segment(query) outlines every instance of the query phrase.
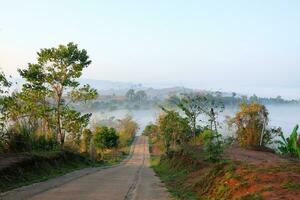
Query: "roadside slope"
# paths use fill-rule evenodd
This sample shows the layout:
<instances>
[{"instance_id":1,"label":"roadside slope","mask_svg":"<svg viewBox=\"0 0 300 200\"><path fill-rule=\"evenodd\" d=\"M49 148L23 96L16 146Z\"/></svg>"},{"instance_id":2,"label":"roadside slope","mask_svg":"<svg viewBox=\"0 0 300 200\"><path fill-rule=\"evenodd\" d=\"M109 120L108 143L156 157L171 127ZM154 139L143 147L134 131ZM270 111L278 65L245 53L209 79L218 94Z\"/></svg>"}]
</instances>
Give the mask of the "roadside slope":
<instances>
[{"instance_id":1,"label":"roadside slope","mask_svg":"<svg viewBox=\"0 0 300 200\"><path fill-rule=\"evenodd\" d=\"M56 199L60 200L69 199L102 199L115 200L124 199L163 200L168 199L168 194L159 179L160 178L155 177L153 170L149 168L149 157L148 142L145 136L138 137L134 143L134 149L131 157L127 162L114 167L109 167L70 181L66 183L49 188L46 190L25 197L22 195L16 196L13 198L2 198L5 199L21 199ZM18 193L14 194L18 195Z\"/></svg>"}]
</instances>

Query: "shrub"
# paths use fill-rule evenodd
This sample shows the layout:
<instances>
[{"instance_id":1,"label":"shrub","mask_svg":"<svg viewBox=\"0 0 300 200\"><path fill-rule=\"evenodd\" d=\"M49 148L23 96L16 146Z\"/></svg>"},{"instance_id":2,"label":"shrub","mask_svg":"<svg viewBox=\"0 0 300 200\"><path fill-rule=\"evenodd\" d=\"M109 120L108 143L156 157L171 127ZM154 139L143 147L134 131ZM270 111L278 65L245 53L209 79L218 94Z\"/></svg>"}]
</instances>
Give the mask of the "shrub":
<instances>
[{"instance_id":1,"label":"shrub","mask_svg":"<svg viewBox=\"0 0 300 200\"><path fill-rule=\"evenodd\" d=\"M93 135L92 131L89 129L84 129L83 132L83 137L81 143L82 141L82 151L86 153L89 152L91 140Z\"/></svg>"},{"instance_id":2,"label":"shrub","mask_svg":"<svg viewBox=\"0 0 300 200\"><path fill-rule=\"evenodd\" d=\"M274 131L267 129L268 121L269 121L268 116L268 112L265 106L257 103L247 104L245 103L240 105L240 112L236 113L235 117L229 120L229 125L236 125L237 131L236 129L236 134L237 140L239 145L243 147L249 147L264 146L268 144L272 141Z\"/></svg>"},{"instance_id":3,"label":"shrub","mask_svg":"<svg viewBox=\"0 0 300 200\"><path fill-rule=\"evenodd\" d=\"M152 137L156 136L158 133L158 126L154 124L150 123L151 124L148 124L145 128L143 132L143 135L147 136Z\"/></svg>"},{"instance_id":4,"label":"shrub","mask_svg":"<svg viewBox=\"0 0 300 200\"><path fill-rule=\"evenodd\" d=\"M10 135L9 142L8 140L9 151L14 152L26 152L31 150L31 143L29 135L25 135L17 133Z\"/></svg>"},{"instance_id":5,"label":"shrub","mask_svg":"<svg viewBox=\"0 0 300 200\"><path fill-rule=\"evenodd\" d=\"M206 130L201 134L203 138L204 144L203 142L203 147L205 160L207 160L213 162L217 162L221 160L223 153L223 143L221 137L221 135L216 132L213 131L208 129L209 130Z\"/></svg>"},{"instance_id":6,"label":"shrub","mask_svg":"<svg viewBox=\"0 0 300 200\"><path fill-rule=\"evenodd\" d=\"M59 148L60 148L60 146L58 142L55 138L50 138L46 139L45 136L36 136L31 139L31 149L35 151L48 151L55 150Z\"/></svg>"},{"instance_id":7,"label":"shrub","mask_svg":"<svg viewBox=\"0 0 300 200\"><path fill-rule=\"evenodd\" d=\"M94 138L94 143L96 147L103 151L105 149L110 149L118 147L119 137L117 134L115 129L113 128L109 128L105 126L103 127L98 127L96 130Z\"/></svg>"},{"instance_id":8,"label":"shrub","mask_svg":"<svg viewBox=\"0 0 300 200\"><path fill-rule=\"evenodd\" d=\"M123 147L128 146L133 140L138 129L139 128L137 123L133 120L131 116L126 116L126 117L118 121L117 128L120 137L119 138L120 146Z\"/></svg>"},{"instance_id":9,"label":"shrub","mask_svg":"<svg viewBox=\"0 0 300 200\"><path fill-rule=\"evenodd\" d=\"M282 132L280 132L280 134L281 140L276 142L279 144L278 150L279 150L281 154L288 155L300 158L300 144L298 144L298 134L297 132L299 127L300 126L296 125L291 134L290 137L286 138L284 137ZM300 139L300 136L299 137Z\"/></svg>"}]
</instances>

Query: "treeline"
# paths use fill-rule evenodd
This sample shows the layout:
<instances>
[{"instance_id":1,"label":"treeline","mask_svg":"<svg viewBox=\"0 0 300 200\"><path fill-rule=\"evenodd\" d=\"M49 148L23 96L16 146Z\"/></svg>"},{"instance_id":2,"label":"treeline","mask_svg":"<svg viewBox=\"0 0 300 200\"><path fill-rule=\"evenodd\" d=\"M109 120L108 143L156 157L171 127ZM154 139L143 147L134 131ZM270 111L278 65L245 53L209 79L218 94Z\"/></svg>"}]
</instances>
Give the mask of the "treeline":
<instances>
[{"instance_id":1,"label":"treeline","mask_svg":"<svg viewBox=\"0 0 300 200\"><path fill-rule=\"evenodd\" d=\"M224 105L229 106L238 106L243 103L250 103L255 102L266 105L269 104L299 104L299 100L289 100L283 99L280 95L275 98L265 98L256 96L255 94L251 96L242 95L238 95L234 92L230 95L225 95L224 93L218 92L203 92L202 95L206 95L209 98L214 100L215 101L223 102ZM182 94L180 95L173 95L169 97L166 101L168 105L176 107L182 96L189 95L187 94Z\"/></svg>"},{"instance_id":2,"label":"treeline","mask_svg":"<svg viewBox=\"0 0 300 200\"><path fill-rule=\"evenodd\" d=\"M83 108L80 103L75 105L77 109L84 111L88 110L91 111L97 109L95 110L115 111L113 110L124 109L130 110L147 109L152 108L158 105L159 101L155 99L151 99L149 98L144 90L139 90L129 89L124 96L120 96L112 95L102 96L102 98L98 98L98 99L91 102L88 102Z\"/></svg>"},{"instance_id":3,"label":"treeline","mask_svg":"<svg viewBox=\"0 0 300 200\"><path fill-rule=\"evenodd\" d=\"M78 81L82 74L83 70L91 64L87 51L83 49L79 49L77 45L73 43L69 43L66 45L60 45L54 48L45 48L40 50L37 54L37 61L34 63L29 63L26 69L18 69L19 74L25 81L21 90L17 91L9 92L12 83L7 78L4 73L0 73L0 91L1 95L0 104L0 121L0 153L13 152L46 151L61 149L71 149L80 152L85 152L92 153L90 151L103 152L107 149L123 147L128 140L133 138L137 128L136 123L130 118L119 121L125 123L114 128L107 128L103 127L99 124L91 127L90 124L91 113L82 113L73 105L79 105L83 106L96 99L98 95L97 91L88 85L80 85ZM130 131L126 130L123 126L135 126ZM114 139L113 144L107 144L106 140ZM94 148L89 146L94 143Z\"/></svg>"}]
</instances>

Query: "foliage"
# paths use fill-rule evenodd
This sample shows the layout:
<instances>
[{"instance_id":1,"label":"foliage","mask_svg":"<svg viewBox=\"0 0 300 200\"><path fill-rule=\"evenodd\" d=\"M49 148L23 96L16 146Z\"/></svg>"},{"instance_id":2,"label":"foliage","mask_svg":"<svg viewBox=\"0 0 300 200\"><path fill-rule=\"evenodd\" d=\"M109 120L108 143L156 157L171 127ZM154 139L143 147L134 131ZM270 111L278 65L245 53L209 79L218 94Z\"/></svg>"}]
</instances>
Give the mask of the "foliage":
<instances>
[{"instance_id":1,"label":"foliage","mask_svg":"<svg viewBox=\"0 0 300 200\"><path fill-rule=\"evenodd\" d=\"M144 90L140 90L136 92L134 91L136 90L130 89L129 89L126 94L127 95L125 95L128 100L136 102L142 103L142 102L147 100L147 95L145 91Z\"/></svg>"},{"instance_id":2,"label":"foliage","mask_svg":"<svg viewBox=\"0 0 300 200\"><path fill-rule=\"evenodd\" d=\"M86 103L87 103L87 101L96 99L96 98L98 95L97 90L92 88L90 87L92 86L85 84L87 85L83 85L83 87L76 89L72 90L69 94L70 99L74 102L82 101Z\"/></svg>"},{"instance_id":3,"label":"foliage","mask_svg":"<svg viewBox=\"0 0 300 200\"><path fill-rule=\"evenodd\" d=\"M38 62L34 64L30 63L28 64L28 68L23 70L19 69L19 73L26 81L24 88L28 90L41 92L49 102L54 102L54 106L51 106L51 110L54 110L56 137L58 137L62 146L64 145L66 132L70 131L70 126L63 122L64 119L70 119L70 114L73 122L75 118L79 119L78 123L81 123L81 118L71 110L66 102L65 96L66 91L71 91L70 96L73 101L84 101L96 98L97 94L96 90L90 88L87 84L83 88L79 88L79 84L76 79L80 77L83 69L89 66L91 62L87 54L86 50L80 50L76 44L70 43L66 45L59 45L58 48L50 48L42 49L37 53L38 57Z\"/></svg>"},{"instance_id":4,"label":"foliage","mask_svg":"<svg viewBox=\"0 0 300 200\"><path fill-rule=\"evenodd\" d=\"M105 149L109 149L116 148L118 145L119 137L117 134L116 130L113 128L109 128L105 126L101 127L98 127L96 130L93 141L94 141L95 146L103 151Z\"/></svg>"},{"instance_id":5,"label":"foliage","mask_svg":"<svg viewBox=\"0 0 300 200\"><path fill-rule=\"evenodd\" d=\"M161 135L162 136L167 154L170 150L170 148L176 148L177 144L181 144L186 142L188 139L188 133L190 132L190 128L189 128L187 119L182 117L181 117L179 113L175 111L166 111L166 113L159 116L158 121L158 128Z\"/></svg>"},{"instance_id":6,"label":"foliage","mask_svg":"<svg viewBox=\"0 0 300 200\"><path fill-rule=\"evenodd\" d=\"M201 95L187 95L181 99L177 105L185 114L189 120L189 123L191 127L192 133L194 138L196 137L197 127L197 119L200 114L203 113L204 109L203 107L204 101L206 101L205 97Z\"/></svg>"},{"instance_id":7,"label":"foliage","mask_svg":"<svg viewBox=\"0 0 300 200\"><path fill-rule=\"evenodd\" d=\"M223 149L224 145L222 141L221 135L209 129L207 129L200 135L203 137L204 141L203 147L204 153L204 159L212 162L217 162L221 160L223 153Z\"/></svg>"},{"instance_id":8,"label":"foliage","mask_svg":"<svg viewBox=\"0 0 300 200\"><path fill-rule=\"evenodd\" d=\"M2 94L7 93L7 89L11 86L12 83L8 80L3 72L0 72L0 94Z\"/></svg>"},{"instance_id":9,"label":"foliage","mask_svg":"<svg viewBox=\"0 0 300 200\"><path fill-rule=\"evenodd\" d=\"M150 123L151 124L148 124L145 128L143 132L143 135L148 136L152 137L150 138L157 136L158 134L158 126L154 124Z\"/></svg>"},{"instance_id":10,"label":"foliage","mask_svg":"<svg viewBox=\"0 0 300 200\"><path fill-rule=\"evenodd\" d=\"M231 96L227 95L228 94L225 95L217 91L215 92L205 92L212 98L217 102L222 102L227 106L237 106L243 103L251 103L255 102L266 105L267 104L273 104L277 105L282 104L297 104L300 102L297 100L288 100L284 99L280 96L278 96L274 98L269 98L259 97L255 95L255 94L251 96L239 95L233 92ZM173 107L173 106L177 106L177 105L180 100L180 95L171 95L166 101L167 104Z\"/></svg>"},{"instance_id":11,"label":"foliage","mask_svg":"<svg viewBox=\"0 0 300 200\"><path fill-rule=\"evenodd\" d=\"M62 113L62 120L61 118L62 123L62 127L68 134L68 139L73 142L78 146L80 143L80 141L83 129L86 128L89 122L91 115L90 113L82 115L81 114L81 113L71 109L69 107L65 107L65 108Z\"/></svg>"},{"instance_id":12,"label":"foliage","mask_svg":"<svg viewBox=\"0 0 300 200\"><path fill-rule=\"evenodd\" d=\"M8 136L4 129L5 129L5 124L6 118L4 114L5 114L5 102L6 104L8 97L4 95L7 94L10 87L12 83L9 81L8 80L3 72L0 72L0 152L1 152L5 151L6 147L6 143L8 138Z\"/></svg>"},{"instance_id":13,"label":"foliage","mask_svg":"<svg viewBox=\"0 0 300 200\"><path fill-rule=\"evenodd\" d=\"M300 137L297 132L299 127L300 126L296 125L291 134L288 138L285 138L282 132L280 132L280 138L282 139L277 141L277 142L280 146L279 145L278 149L282 154L287 155L294 156L300 158L300 145L298 142L300 139Z\"/></svg>"},{"instance_id":14,"label":"foliage","mask_svg":"<svg viewBox=\"0 0 300 200\"><path fill-rule=\"evenodd\" d=\"M82 150L83 152L88 153L91 147L91 142L93 135L92 131L89 129L84 129L82 133L83 136L82 141Z\"/></svg>"},{"instance_id":15,"label":"foliage","mask_svg":"<svg viewBox=\"0 0 300 200\"><path fill-rule=\"evenodd\" d=\"M266 129L269 121L268 116L268 112L265 106L257 103L247 104L245 103L240 105L240 111L229 121L229 125L235 125L237 129L236 132L237 140L240 146L244 147L259 146L264 146L270 143L274 135L274 131Z\"/></svg>"},{"instance_id":16,"label":"foliage","mask_svg":"<svg viewBox=\"0 0 300 200\"><path fill-rule=\"evenodd\" d=\"M137 123L137 122L134 121L131 116L126 116L125 118L118 120L116 128L119 134L120 147L124 147L129 145L132 142L139 127Z\"/></svg>"},{"instance_id":17,"label":"foliage","mask_svg":"<svg viewBox=\"0 0 300 200\"><path fill-rule=\"evenodd\" d=\"M187 116L192 132L194 139L196 139L197 134L199 134L204 127L200 127L198 124L198 118L201 114L208 118L208 121L210 125L210 127L211 131L214 127L214 131L217 132L217 122L216 120L218 112L222 112L224 108L224 106L220 101L216 101L216 100L212 95L206 94L187 94L183 96L177 104L177 105L185 114Z\"/></svg>"},{"instance_id":18,"label":"foliage","mask_svg":"<svg viewBox=\"0 0 300 200\"><path fill-rule=\"evenodd\" d=\"M36 131L28 124L14 124L16 125L10 127L8 131L9 138L7 143L9 152L20 152L41 151L49 151L58 149L58 143L56 139L54 138L47 138L43 135L39 135L31 134Z\"/></svg>"}]
</instances>

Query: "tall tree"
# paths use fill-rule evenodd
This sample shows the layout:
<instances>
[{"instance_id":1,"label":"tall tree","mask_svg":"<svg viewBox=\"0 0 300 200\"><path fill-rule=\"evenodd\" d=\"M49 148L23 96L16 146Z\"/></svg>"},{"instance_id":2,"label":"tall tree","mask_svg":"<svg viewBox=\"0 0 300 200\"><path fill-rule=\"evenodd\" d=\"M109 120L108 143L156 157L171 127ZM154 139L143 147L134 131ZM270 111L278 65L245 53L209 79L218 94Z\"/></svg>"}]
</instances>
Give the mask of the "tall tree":
<instances>
[{"instance_id":1,"label":"tall tree","mask_svg":"<svg viewBox=\"0 0 300 200\"><path fill-rule=\"evenodd\" d=\"M130 100L130 101L134 101L135 99L135 91L133 89L129 89L126 94L126 98Z\"/></svg>"},{"instance_id":2,"label":"tall tree","mask_svg":"<svg viewBox=\"0 0 300 200\"><path fill-rule=\"evenodd\" d=\"M11 86L11 82L9 81L8 80L3 72L0 72L0 114L1 112L0 121L0 151L2 151L5 147L5 142L7 139L7 135L4 130L5 124L6 114L5 116L6 110L6 106L4 105L8 103L8 98L10 97L5 97L4 94L6 94L8 92L8 88Z\"/></svg>"},{"instance_id":3,"label":"tall tree","mask_svg":"<svg viewBox=\"0 0 300 200\"><path fill-rule=\"evenodd\" d=\"M60 139L61 146L63 145L65 140L65 134L63 130L62 118L68 105L66 102L66 93L69 91L73 91L80 100L84 100L80 97L87 97L91 100L90 95L79 95L78 92L90 93L95 91L91 91L89 87L85 86L86 89L78 89L80 84L77 80L82 74L83 69L88 67L91 63L86 50L80 50L76 44L72 43L68 43L67 45L60 45L56 48L49 48L41 49L38 53L37 63L29 63L28 68L23 70L19 69L20 75L27 81L24 87L29 88L42 90L47 93L47 97L51 99L55 104L54 108L56 117L56 129L57 135ZM93 97L96 97L94 93Z\"/></svg>"},{"instance_id":4,"label":"tall tree","mask_svg":"<svg viewBox=\"0 0 300 200\"><path fill-rule=\"evenodd\" d=\"M170 148L176 148L177 143L184 143L189 138L187 137L190 130L188 124L188 122L186 118L181 117L179 113L175 111L172 111L164 110L166 113L159 116L158 123L158 125L159 131L163 138L165 147L167 152L169 152Z\"/></svg>"},{"instance_id":5,"label":"tall tree","mask_svg":"<svg viewBox=\"0 0 300 200\"><path fill-rule=\"evenodd\" d=\"M187 117L189 121L194 139L196 137L197 127L197 122L199 115L207 111L206 110L204 107L206 99L206 97L202 95L201 95L189 94L191 95L186 95L181 99L177 105L185 114Z\"/></svg>"}]
</instances>

